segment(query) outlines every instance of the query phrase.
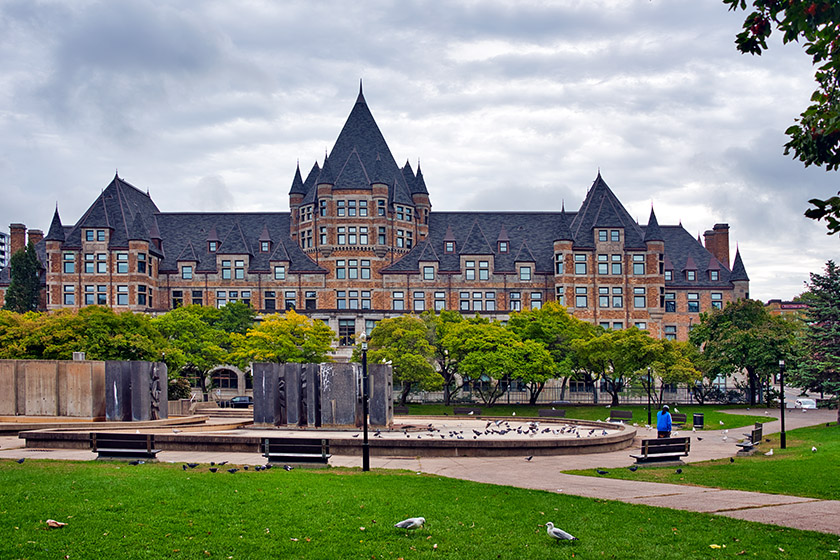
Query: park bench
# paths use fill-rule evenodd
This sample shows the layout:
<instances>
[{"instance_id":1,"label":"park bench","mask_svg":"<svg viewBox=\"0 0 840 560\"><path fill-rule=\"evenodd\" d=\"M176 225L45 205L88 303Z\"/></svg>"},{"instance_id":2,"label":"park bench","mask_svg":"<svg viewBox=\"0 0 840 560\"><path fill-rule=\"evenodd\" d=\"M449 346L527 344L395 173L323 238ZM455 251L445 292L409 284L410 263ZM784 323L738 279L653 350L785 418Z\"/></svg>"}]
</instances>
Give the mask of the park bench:
<instances>
[{"instance_id":1,"label":"park bench","mask_svg":"<svg viewBox=\"0 0 840 560\"><path fill-rule=\"evenodd\" d=\"M394 408L394 414L404 415L408 415L409 413L409 408L410 407L406 406L395 405Z\"/></svg>"},{"instance_id":2,"label":"park bench","mask_svg":"<svg viewBox=\"0 0 840 560\"><path fill-rule=\"evenodd\" d=\"M672 420L672 424L677 425L684 425L687 420L687 415L683 413L671 413Z\"/></svg>"},{"instance_id":3,"label":"park bench","mask_svg":"<svg viewBox=\"0 0 840 560\"><path fill-rule=\"evenodd\" d=\"M302 463L320 463L327 464L330 457L329 446L329 440L316 438L263 438L261 447L263 451L263 456L267 458L269 462Z\"/></svg>"},{"instance_id":4,"label":"park bench","mask_svg":"<svg viewBox=\"0 0 840 560\"><path fill-rule=\"evenodd\" d=\"M641 450L639 454L631 454L630 456L636 459L637 463L673 460L688 455L690 448L690 438L686 437L678 437L676 438L668 438L648 439L642 440Z\"/></svg>"},{"instance_id":5,"label":"park bench","mask_svg":"<svg viewBox=\"0 0 840 560\"><path fill-rule=\"evenodd\" d=\"M751 451L756 445L760 444L763 438L763 423L755 423L754 427L749 434L742 434L747 438L744 442L736 443L736 446L740 447L742 452Z\"/></svg>"},{"instance_id":6,"label":"park bench","mask_svg":"<svg viewBox=\"0 0 840 560\"><path fill-rule=\"evenodd\" d=\"M463 407L454 407L453 411L455 415L481 415L481 408Z\"/></svg>"},{"instance_id":7,"label":"park bench","mask_svg":"<svg viewBox=\"0 0 840 560\"><path fill-rule=\"evenodd\" d=\"M154 448L154 434L122 433L90 433L90 448L98 454L97 459L127 458L138 459L156 459L156 455L160 450Z\"/></svg>"},{"instance_id":8,"label":"park bench","mask_svg":"<svg viewBox=\"0 0 840 560\"><path fill-rule=\"evenodd\" d=\"M539 409L538 412L539 417L560 417L562 418L566 416L566 409Z\"/></svg>"},{"instance_id":9,"label":"park bench","mask_svg":"<svg viewBox=\"0 0 840 560\"><path fill-rule=\"evenodd\" d=\"M610 421L614 421L617 420L623 422L628 420L632 420L632 411L611 410L610 415Z\"/></svg>"}]
</instances>

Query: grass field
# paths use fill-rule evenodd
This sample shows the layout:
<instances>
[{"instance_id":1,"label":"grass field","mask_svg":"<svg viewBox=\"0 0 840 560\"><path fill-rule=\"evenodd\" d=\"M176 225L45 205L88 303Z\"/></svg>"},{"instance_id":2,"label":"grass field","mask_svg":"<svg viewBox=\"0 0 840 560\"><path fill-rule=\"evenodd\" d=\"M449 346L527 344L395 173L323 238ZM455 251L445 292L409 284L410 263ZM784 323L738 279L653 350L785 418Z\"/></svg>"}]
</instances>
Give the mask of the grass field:
<instances>
[{"instance_id":1,"label":"grass field","mask_svg":"<svg viewBox=\"0 0 840 560\"><path fill-rule=\"evenodd\" d=\"M0 559L118 558L261 559L271 558L358 559L537 559L550 558L678 560L743 556L754 558L837 558L838 536L760 525L721 517L456 480L407 472L371 472L337 469L315 471L298 469L209 473L206 465L184 472L181 465L28 460L23 464L0 460ZM581 540L556 542L546 535L544 524L550 520ZM395 522L410 516L426 516L426 527L409 533L392 527ZM61 529L45 529L48 517L68 524Z\"/></svg>"},{"instance_id":2,"label":"grass field","mask_svg":"<svg viewBox=\"0 0 840 560\"><path fill-rule=\"evenodd\" d=\"M737 428L751 425L757 422L765 422L775 419L771 414L777 413L779 409L755 408L751 409L745 406L722 406L678 405L679 412L687 414L688 425L690 429L694 413L704 413L704 429L711 430ZM515 414L520 417L538 417L539 409L552 408L548 405L535 406L498 404L490 408L476 404L471 406L482 409L482 415L505 417ZM584 406L556 406L566 410L566 417L587 420L604 420L609 418L610 410L606 405L586 405ZM410 404L409 415L453 416L453 407L440 404ZM643 425L647 424L647 407L639 405L620 405L614 408L621 410L633 411L633 422ZM655 424L657 408L652 408L652 420ZM727 414L726 410L738 411L740 414ZM749 410L750 414L741 414Z\"/></svg>"},{"instance_id":3,"label":"grass field","mask_svg":"<svg viewBox=\"0 0 840 560\"><path fill-rule=\"evenodd\" d=\"M592 469L568 472L572 474L702 486L790 495L835 500L840 499L840 425L833 423L829 425L813 426L787 432L787 446L785 450L780 449L779 434L767 436L754 455L746 457L736 457L733 464L729 459L692 463L680 467L682 472L677 475L675 467L645 467L632 472L627 469L608 469L608 475L599 475ZM765 455L772 448L773 456ZM817 451L813 452L811 447L816 447Z\"/></svg>"}]
</instances>

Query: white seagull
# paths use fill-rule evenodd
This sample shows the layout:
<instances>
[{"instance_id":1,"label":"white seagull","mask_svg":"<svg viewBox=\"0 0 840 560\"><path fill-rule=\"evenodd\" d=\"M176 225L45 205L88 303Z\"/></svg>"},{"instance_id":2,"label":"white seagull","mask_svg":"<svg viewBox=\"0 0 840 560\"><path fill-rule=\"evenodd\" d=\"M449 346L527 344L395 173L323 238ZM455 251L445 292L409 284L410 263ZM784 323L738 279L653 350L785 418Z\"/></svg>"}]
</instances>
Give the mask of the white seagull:
<instances>
[{"instance_id":1,"label":"white seagull","mask_svg":"<svg viewBox=\"0 0 840 560\"><path fill-rule=\"evenodd\" d=\"M767 456L772 456L773 454L773 450L772 447L769 451L764 453Z\"/></svg>"},{"instance_id":2,"label":"white seagull","mask_svg":"<svg viewBox=\"0 0 840 560\"><path fill-rule=\"evenodd\" d=\"M404 529L416 529L422 527L425 522L425 517L414 517L406 519L395 524L394 527Z\"/></svg>"},{"instance_id":3,"label":"white seagull","mask_svg":"<svg viewBox=\"0 0 840 560\"><path fill-rule=\"evenodd\" d=\"M563 540L578 540L577 538L561 529L555 527L551 521L546 523L547 530L547 534L552 537L556 539Z\"/></svg>"},{"instance_id":4,"label":"white seagull","mask_svg":"<svg viewBox=\"0 0 840 560\"><path fill-rule=\"evenodd\" d=\"M813 452L817 452L817 448L814 446L812 446L811 451Z\"/></svg>"}]
</instances>

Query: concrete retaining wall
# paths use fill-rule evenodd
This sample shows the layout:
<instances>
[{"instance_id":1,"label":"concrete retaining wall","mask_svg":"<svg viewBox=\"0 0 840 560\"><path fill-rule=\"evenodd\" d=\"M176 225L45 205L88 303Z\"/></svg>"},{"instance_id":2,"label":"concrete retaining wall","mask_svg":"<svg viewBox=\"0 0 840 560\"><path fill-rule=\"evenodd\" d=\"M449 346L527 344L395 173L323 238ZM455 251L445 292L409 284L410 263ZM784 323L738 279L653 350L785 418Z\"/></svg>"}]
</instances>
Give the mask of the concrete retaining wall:
<instances>
[{"instance_id":1,"label":"concrete retaining wall","mask_svg":"<svg viewBox=\"0 0 840 560\"><path fill-rule=\"evenodd\" d=\"M0 415L97 418L105 418L105 362L95 361L0 360Z\"/></svg>"}]
</instances>

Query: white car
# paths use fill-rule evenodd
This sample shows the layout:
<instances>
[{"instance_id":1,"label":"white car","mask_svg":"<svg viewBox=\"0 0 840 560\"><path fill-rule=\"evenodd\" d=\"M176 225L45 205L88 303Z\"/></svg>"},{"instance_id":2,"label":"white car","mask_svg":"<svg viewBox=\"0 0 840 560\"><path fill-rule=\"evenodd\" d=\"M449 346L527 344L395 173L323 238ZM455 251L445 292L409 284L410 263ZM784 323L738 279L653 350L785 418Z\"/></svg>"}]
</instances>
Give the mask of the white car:
<instances>
[{"instance_id":1,"label":"white car","mask_svg":"<svg viewBox=\"0 0 840 560\"><path fill-rule=\"evenodd\" d=\"M798 409L817 409L816 401L814 399L800 398L801 399L796 399L794 407Z\"/></svg>"}]
</instances>

